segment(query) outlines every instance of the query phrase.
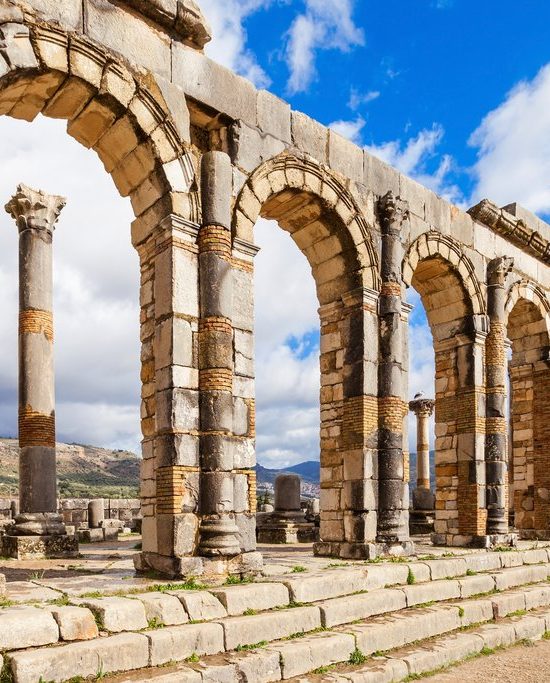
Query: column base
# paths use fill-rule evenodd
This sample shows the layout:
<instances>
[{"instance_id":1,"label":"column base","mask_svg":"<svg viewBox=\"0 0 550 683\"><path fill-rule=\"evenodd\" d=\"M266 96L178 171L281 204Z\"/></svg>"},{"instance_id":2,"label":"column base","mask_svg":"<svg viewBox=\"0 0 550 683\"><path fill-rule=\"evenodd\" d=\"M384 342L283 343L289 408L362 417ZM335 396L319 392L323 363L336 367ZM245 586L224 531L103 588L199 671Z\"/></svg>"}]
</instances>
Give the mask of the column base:
<instances>
[{"instance_id":1,"label":"column base","mask_svg":"<svg viewBox=\"0 0 550 683\"><path fill-rule=\"evenodd\" d=\"M261 553L257 551L238 553L231 557L204 557L198 556L172 557L149 552L141 552L134 556L134 565L137 573L155 572L167 578L184 580L197 579L202 583L209 585L218 585L226 580L230 576L239 576L243 578L252 578L262 573L263 565L263 558Z\"/></svg>"},{"instance_id":2,"label":"column base","mask_svg":"<svg viewBox=\"0 0 550 683\"><path fill-rule=\"evenodd\" d=\"M66 529L61 515L56 512L27 513L19 513L15 518L15 524L7 531L10 535L23 537L27 536L31 537L35 536L62 536L66 535Z\"/></svg>"},{"instance_id":3,"label":"column base","mask_svg":"<svg viewBox=\"0 0 550 683\"><path fill-rule=\"evenodd\" d=\"M466 547L484 549L489 549L501 546L506 547L517 547L518 534L514 533L487 535L464 535L442 534L432 533L431 538L432 544L438 546L461 547Z\"/></svg>"},{"instance_id":4,"label":"column base","mask_svg":"<svg viewBox=\"0 0 550 683\"><path fill-rule=\"evenodd\" d=\"M64 535L29 535L25 536L5 535L0 539L1 555L19 560L50 559L54 559L73 558L78 557L79 551L78 541L75 536Z\"/></svg>"},{"instance_id":5,"label":"column base","mask_svg":"<svg viewBox=\"0 0 550 683\"><path fill-rule=\"evenodd\" d=\"M434 532L435 514L435 510L417 510L411 509L409 516L409 531L411 535L427 535Z\"/></svg>"},{"instance_id":6,"label":"column base","mask_svg":"<svg viewBox=\"0 0 550 683\"><path fill-rule=\"evenodd\" d=\"M298 523L287 522L278 524L274 523L261 526L257 526L256 533L258 543L271 544L283 544L312 543L318 540L319 531L313 523L304 522Z\"/></svg>"},{"instance_id":7,"label":"column base","mask_svg":"<svg viewBox=\"0 0 550 683\"><path fill-rule=\"evenodd\" d=\"M369 542L361 543L337 542L315 542L313 548L315 556L324 557L332 557L344 559L371 560L387 557L402 557L414 555L415 551L415 547L413 542L409 540L392 543Z\"/></svg>"}]
</instances>

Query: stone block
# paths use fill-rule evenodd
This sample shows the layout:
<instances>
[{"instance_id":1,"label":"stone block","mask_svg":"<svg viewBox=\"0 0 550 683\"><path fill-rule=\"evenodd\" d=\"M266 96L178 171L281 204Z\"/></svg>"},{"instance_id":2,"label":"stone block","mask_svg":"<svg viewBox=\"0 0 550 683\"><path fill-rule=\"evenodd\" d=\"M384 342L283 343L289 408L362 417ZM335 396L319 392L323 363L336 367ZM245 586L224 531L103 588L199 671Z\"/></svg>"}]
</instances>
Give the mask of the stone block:
<instances>
[{"instance_id":1,"label":"stone block","mask_svg":"<svg viewBox=\"0 0 550 683\"><path fill-rule=\"evenodd\" d=\"M97 677L99 671L106 674L122 671L129 671L146 667L149 663L149 642L145 635L133 633L126 633L85 642L74 643L45 649L31 650L14 653L11 657L12 672L17 683L35 683L40 680L58 683L79 677L84 678Z\"/></svg>"},{"instance_id":2,"label":"stone block","mask_svg":"<svg viewBox=\"0 0 550 683\"><path fill-rule=\"evenodd\" d=\"M240 645L252 645L264 641L271 641L281 639L297 633L305 633L315 630L321 626L320 610L316 607L299 607L291 609L277 611L251 616L235 617L221 621L225 635L226 650L233 650Z\"/></svg>"},{"instance_id":3,"label":"stone block","mask_svg":"<svg viewBox=\"0 0 550 683\"><path fill-rule=\"evenodd\" d=\"M256 91L253 85L245 79L238 76L195 50L186 47L178 43L173 43L172 54L173 82L192 98L226 114L234 120L241 120L252 126L256 125Z\"/></svg>"},{"instance_id":4,"label":"stone block","mask_svg":"<svg viewBox=\"0 0 550 683\"><path fill-rule=\"evenodd\" d=\"M496 572L494 575L496 588L499 590L506 590L510 588L540 581L545 581L548 577L548 565L534 565L532 566L526 566L511 568L501 572Z\"/></svg>"},{"instance_id":5,"label":"stone block","mask_svg":"<svg viewBox=\"0 0 550 683\"><path fill-rule=\"evenodd\" d=\"M442 580L431 582L404 586L402 589L406 596L408 607L426 603L460 598L460 586L458 581L454 580Z\"/></svg>"},{"instance_id":6,"label":"stone block","mask_svg":"<svg viewBox=\"0 0 550 683\"><path fill-rule=\"evenodd\" d=\"M199 621L216 619L227 616L226 610L218 598L214 595L205 591L178 590L174 591L168 591L168 594L178 598L192 621Z\"/></svg>"},{"instance_id":7,"label":"stone block","mask_svg":"<svg viewBox=\"0 0 550 683\"><path fill-rule=\"evenodd\" d=\"M525 609L530 610L542 607L546 607L550 605L550 586L528 586L523 589L525 600Z\"/></svg>"},{"instance_id":8,"label":"stone block","mask_svg":"<svg viewBox=\"0 0 550 683\"><path fill-rule=\"evenodd\" d=\"M329 130L328 137L328 145L329 165L331 169L356 182L362 183L364 175L363 164L363 150L354 143L332 130Z\"/></svg>"},{"instance_id":9,"label":"stone block","mask_svg":"<svg viewBox=\"0 0 550 683\"><path fill-rule=\"evenodd\" d=\"M484 640L478 634L460 633L448 636L432 645L416 648L413 652L402 657L402 661L406 662L410 676L418 675L439 669L478 653L484 648Z\"/></svg>"},{"instance_id":10,"label":"stone block","mask_svg":"<svg viewBox=\"0 0 550 683\"><path fill-rule=\"evenodd\" d=\"M407 605L404 590L381 589L367 593L354 595L352 599L348 596L324 601L319 604L323 626L328 628L342 624L348 624L358 620L399 610L405 609Z\"/></svg>"},{"instance_id":11,"label":"stone block","mask_svg":"<svg viewBox=\"0 0 550 683\"><path fill-rule=\"evenodd\" d=\"M495 581L493 577L494 576L481 574L476 576L468 576L459 580L461 591L461 598L467 598L484 593L491 592L495 587Z\"/></svg>"},{"instance_id":12,"label":"stone block","mask_svg":"<svg viewBox=\"0 0 550 683\"><path fill-rule=\"evenodd\" d=\"M257 124L259 128L263 133L268 134L286 143L291 143L291 112L290 105L266 90L259 90L257 94Z\"/></svg>"},{"instance_id":13,"label":"stone block","mask_svg":"<svg viewBox=\"0 0 550 683\"><path fill-rule=\"evenodd\" d=\"M323 633L316 635L274 645L269 648L279 653L283 680L313 671L323 666L330 666L334 664L347 661L355 648L355 640L352 635L341 633Z\"/></svg>"},{"instance_id":14,"label":"stone block","mask_svg":"<svg viewBox=\"0 0 550 683\"><path fill-rule=\"evenodd\" d=\"M150 666L157 666L171 662L183 661L194 654L199 656L216 654L224 651L224 637L222 625L214 623L206 623L202 624L188 624L181 626L174 626L147 632L150 646Z\"/></svg>"},{"instance_id":15,"label":"stone block","mask_svg":"<svg viewBox=\"0 0 550 683\"><path fill-rule=\"evenodd\" d=\"M163 625L168 626L184 624L188 622L189 618L183 607L181 601L175 596L170 595L163 592L152 592L131 596L138 600L144 605L146 617L149 623L154 620L157 625Z\"/></svg>"},{"instance_id":16,"label":"stone block","mask_svg":"<svg viewBox=\"0 0 550 683\"><path fill-rule=\"evenodd\" d=\"M94 40L121 55L131 63L142 67L157 74L166 79L171 79L171 57L170 52L171 42L168 34L156 30L153 26L121 8L114 6L107 0L87 0L86 11L85 32Z\"/></svg>"},{"instance_id":17,"label":"stone block","mask_svg":"<svg viewBox=\"0 0 550 683\"><path fill-rule=\"evenodd\" d=\"M119 597L91 598L76 599L75 603L87 607L92 610L101 625L101 628L113 633L117 633L123 631L135 631L147 628L148 624L146 618L144 605L140 601Z\"/></svg>"},{"instance_id":18,"label":"stone block","mask_svg":"<svg viewBox=\"0 0 550 683\"><path fill-rule=\"evenodd\" d=\"M52 614L48 612L32 607L15 606L0 610L0 651L7 651L53 644L59 640L59 628Z\"/></svg>"},{"instance_id":19,"label":"stone block","mask_svg":"<svg viewBox=\"0 0 550 683\"><path fill-rule=\"evenodd\" d=\"M408 566L404 564L387 564L382 564L369 566L367 572L367 582L366 589L373 590L386 587L386 586L403 585L407 583L408 573Z\"/></svg>"},{"instance_id":20,"label":"stone block","mask_svg":"<svg viewBox=\"0 0 550 683\"><path fill-rule=\"evenodd\" d=\"M68 641L90 640L98 637L99 634L98 629L94 616L90 610L85 608L73 606L47 606L45 609L51 613L58 625L61 640Z\"/></svg>"},{"instance_id":21,"label":"stone block","mask_svg":"<svg viewBox=\"0 0 550 683\"><path fill-rule=\"evenodd\" d=\"M408 677L408 668L406 662L400 659L388 659L381 657L373 657L371 663L352 672L346 673L346 681L350 681L353 683L391 683L404 680ZM337 678L338 683L344 683L344 680L340 681Z\"/></svg>"},{"instance_id":22,"label":"stone block","mask_svg":"<svg viewBox=\"0 0 550 683\"><path fill-rule=\"evenodd\" d=\"M364 152L364 183L369 190L379 197L384 196L390 191L397 197L400 193L400 177L399 172L366 150Z\"/></svg>"},{"instance_id":23,"label":"stone block","mask_svg":"<svg viewBox=\"0 0 550 683\"><path fill-rule=\"evenodd\" d=\"M356 569L348 568L344 570L332 570L306 576L284 577L284 584L290 590L291 599L295 602L313 602L351 594L368 588L367 571L363 569Z\"/></svg>"},{"instance_id":24,"label":"stone block","mask_svg":"<svg viewBox=\"0 0 550 683\"><path fill-rule=\"evenodd\" d=\"M503 594L491 596L491 600L493 607L493 615L495 619L503 618L514 612L525 610L525 594L521 591L516 591Z\"/></svg>"},{"instance_id":25,"label":"stone block","mask_svg":"<svg viewBox=\"0 0 550 683\"><path fill-rule=\"evenodd\" d=\"M291 121L292 143L301 151L307 154L322 163L328 163L328 129L319 123L300 112L292 111L291 116Z\"/></svg>"},{"instance_id":26,"label":"stone block","mask_svg":"<svg viewBox=\"0 0 550 683\"><path fill-rule=\"evenodd\" d=\"M290 601L289 592L287 587L280 583L255 583L251 584L238 586L230 586L226 588L216 589L212 589L211 592L222 604L225 608L230 616L243 614L248 610L263 611L272 609L276 607L286 606Z\"/></svg>"},{"instance_id":27,"label":"stone block","mask_svg":"<svg viewBox=\"0 0 550 683\"><path fill-rule=\"evenodd\" d=\"M82 30L82 4L81 0L64 0L63 4L52 0L32 0L32 8L36 11L38 15L49 21L58 23L65 28Z\"/></svg>"},{"instance_id":28,"label":"stone block","mask_svg":"<svg viewBox=\"0 0 550 683\"><path fill-rule=\"evenodd\" d=\"M546 622L544 617L528 616L514 619L513 623L515 631L515 636L517 641L526 639L531 640L536 640L542 637L546 630Z\"/></svg>"},{"instance_id":29,"label":"stone block","mask_svg":"<svg viewBox=\"0 0 550 683\"><path fill-rule=\"evenodd\" d=\"M500 553L475 553L464 557L467 569L477 572L496 570L500 569L501 565L500 557Z\"/></svg>"},{"instance_id":30,"label":"stone block","mask_svg":"<svg viewBox=\"0 0 550 683\"><path fill-rule=\"evenodd\" d=\"M280 660L278 652L259 649L261 650L231 655L230 660L236 667L241 677L243 683L254 683L257 681L268 683L281 680L281 675Z\"/></svg>"},{"instance_id":31,"label":"stone block","mask_svg":"<svg viewBox=\"0 0 550 683\"><path fill-rule=\"evenodd\" d=\"M484 622L492 621L493 617L493 606L490 599L482 599L480 600L468 600L456 604L457 609L462 610L461 622L462 626L467 626Z\"/></svg>"},{"instance_id":32,"label":"stone block","mask_svg":"<svg viewBox=\"0 0 550 683\"><path fill-rule=\"evenodd\" d=\"M462 558L442 558L444 559L432 560L424 562L430 567L432 580L443 579L450 577L454 578L455 577L464 576L467 570L466 561Z\"/></svg>"},{"instance_id":33,"label":"stone block","mask_svg":"<svg viewBox=\"0 0 550 683\"><path fill-rule=\"evenodd\" d=\"M524 565L529 565L543 563L548 563L548 554L546 549L542 548L538 549L534 548L523 552L521 554Z\"/></svg>"},{"instance_id":34,"label":"stone block","mask_svg":"<svg viewBox=\"0 0 550 683\"><path fill-rule=\"evenodd\" d=\"M489 624L479 627L476 631L483 639L485 647L493 649L501 647L507 647L515 642L516 638L514 625L511 623L506 623L504 624Z\"/></svg>"},{"instance_id":35,"label":"stone block","mask_svg":"<svg viewBox=\"0 0 550 683\"><path fill-rule=\"evenodd\" d=\"M195 255L190 253L183 249L176 248L172 249L167 248L155 257L155 314L157 318L170 313L177 313L197 318L199 314L198 289L198 261Z\"/></svg>"}]
</instances>

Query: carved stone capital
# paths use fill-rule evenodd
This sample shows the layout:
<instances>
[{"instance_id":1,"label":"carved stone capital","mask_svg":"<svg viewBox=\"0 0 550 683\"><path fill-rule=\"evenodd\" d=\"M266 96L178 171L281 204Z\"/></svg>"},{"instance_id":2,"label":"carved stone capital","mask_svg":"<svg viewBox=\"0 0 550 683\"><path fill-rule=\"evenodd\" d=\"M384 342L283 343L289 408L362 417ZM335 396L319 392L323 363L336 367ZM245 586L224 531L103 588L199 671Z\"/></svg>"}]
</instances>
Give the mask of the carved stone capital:
<instances>
[{"instance_id":1,"label":"carved stone capital","mask_svg":"<svg viewBox=\"0 0 550 683\"><path fill-rule=\"evenodd\" d=\"M41 191L37 191L23 184L19 184L16 193L4 208L15 220L20 232L28 229L45 230L51 233L60 214L66 203L66 199L59 196L49 195Z\"/></svg>"},{"instance_id":2,"label":"carved stone capital","mask_svg":"<svg viewBox=\"0 0 550 683\"><path fill-rule=\"evenodd\" d=\"M390 191L378 201L378 214L383 230L390 231L400 231L403 224L409 217L409 203L396 196Z\"/></svg>"},{"instance_id":3,"label":"carved stone capital","mask_svg":"<svg viewBox=\"0 0 550 683\"><path fill-rule=\"evenodd\" d=\"M507 257L498 257L489 262L487 269L487 280L489 285L497 285L504 286L506 277L511 271L514 265L514 259Z\"/></svg>"},{"instance_id":4,"label":"carved stone capital","mask_svg":"<svg viewBox=\"0 0 550 683\"><path fill-rule=\"evenodd\" d=\"M194 0L179 0L177 5L176 29L181 37L195 45L201 49L212 39L211 30L198 5Z\"/></svg>"},{"instance_id":5,"label":"carved stone capital","mask_svg":"<svg viewBox=\"0 0 550 683\"><path fill-rule=\"evenodd\" d=\"M415 399L409 402L409 409L414 412L417 417L429 417L433 414L435 406L435 400L427 398L422 394L415 396Z\"/></svg>"}]
</instances>

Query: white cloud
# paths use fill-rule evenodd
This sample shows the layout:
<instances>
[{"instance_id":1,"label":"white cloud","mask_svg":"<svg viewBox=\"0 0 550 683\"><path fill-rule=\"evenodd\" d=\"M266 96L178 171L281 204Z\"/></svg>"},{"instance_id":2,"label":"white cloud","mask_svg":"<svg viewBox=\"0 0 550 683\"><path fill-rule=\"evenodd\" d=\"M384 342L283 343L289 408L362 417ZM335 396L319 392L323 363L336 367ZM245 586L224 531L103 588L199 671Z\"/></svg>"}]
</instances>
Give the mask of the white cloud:
<instances>
[{"instance_id":1,"label":"white cloud","mask_svg":"<svg viewBox=\"0 0 550 683\"><path fill-rule=\"evenodd\" d=\"M305 91L314 79L316 74L315 65L316 51L323 49L334 49L346 52L352 48L364 44L364 32L355 25L352 16L354 5L354 0L305 0L305 12L295 18L288 32L288 37L286 49L286 59L290 72L290 77L288 83L288 89L291 94Z\"/></svg>"},{"instance_id":2,"label":"white cloud","mask_svg":"<svg viewBox=\"0 0 550 683\"><path fill-rule=\"evenodd\" d=\"M361 135L366 122L360 115L354 120L344 120L336 121L330 124L329 127L330 128L342 136L347 138L356 144L361 145Z\"/></svg>"},{"instance_id":3,"label":"white cloud","mask_svg":"<svg viewBox=\"0 0 550 683\"><path fill-rule=\"evenodd\" d=\"M548 113L550 106L550 64L547 64L532 81L523 81L510 91L502 104L487 115L470 139L470 144L479 148L478 159L473 169L476 180L473 202L485 197L502 205L517 201L534 212L550 213L550 120Z\"/></svg>"},{"instance_id":4,"label":"white cloud","mask_svg":"<svg viewBox=\"0 0 550 683\"><path fill-rule=\"evenodd\" d=\"M201 0L201 7L212 28L213 40L206 46L206 52L211 58L229 68L251 80L258 87L268 87L270 83L269 77L258 63L254 54L246 48L246 32L243 25L244 20L255 12L269 7L273 0Z\"/></svg>"},{"instance_id":5,"label":"white cloud","mask_svg":"<svg viewBox=\"0 0 550 683\"><path fill-rule=\"evenodd\" d=\"M353 111L358 110L361 106L369 103L379 98L381 93L378 91L370 91L363 94L358 89L352 88L350 93L350 97L348 103L348 107Z\"/></svg>"}]
</instances>

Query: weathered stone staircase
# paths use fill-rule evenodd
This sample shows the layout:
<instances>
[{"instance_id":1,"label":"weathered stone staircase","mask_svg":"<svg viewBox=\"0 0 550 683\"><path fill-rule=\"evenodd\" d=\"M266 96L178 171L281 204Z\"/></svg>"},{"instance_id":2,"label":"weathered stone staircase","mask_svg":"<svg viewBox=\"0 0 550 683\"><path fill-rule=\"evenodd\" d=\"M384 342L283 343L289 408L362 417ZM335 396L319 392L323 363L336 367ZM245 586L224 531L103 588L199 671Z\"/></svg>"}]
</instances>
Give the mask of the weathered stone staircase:
<instances>
[{"instance_id":1,"label":"weathered stone staircase","mask_svg":"<svg viewBox=\"0 0 550 683\"><path fill-rule=\"evenodd\" d=\"M541 638L550 631L550 547L523 551L485 552L410 562L327 564L324 569L273 576L259 582L208 588L162 584L147 592L124 595L89 594L78 597L64 594L50 603L8 605L0 609L0 649L3 653L2 683L11 679L18 683L41 683L106 678L113 681L153 681L157 683L198 683L204 681L220 683L260 683L283 680L387 683L404 680L520 640Z\"/></svg>"}]
</instances>

